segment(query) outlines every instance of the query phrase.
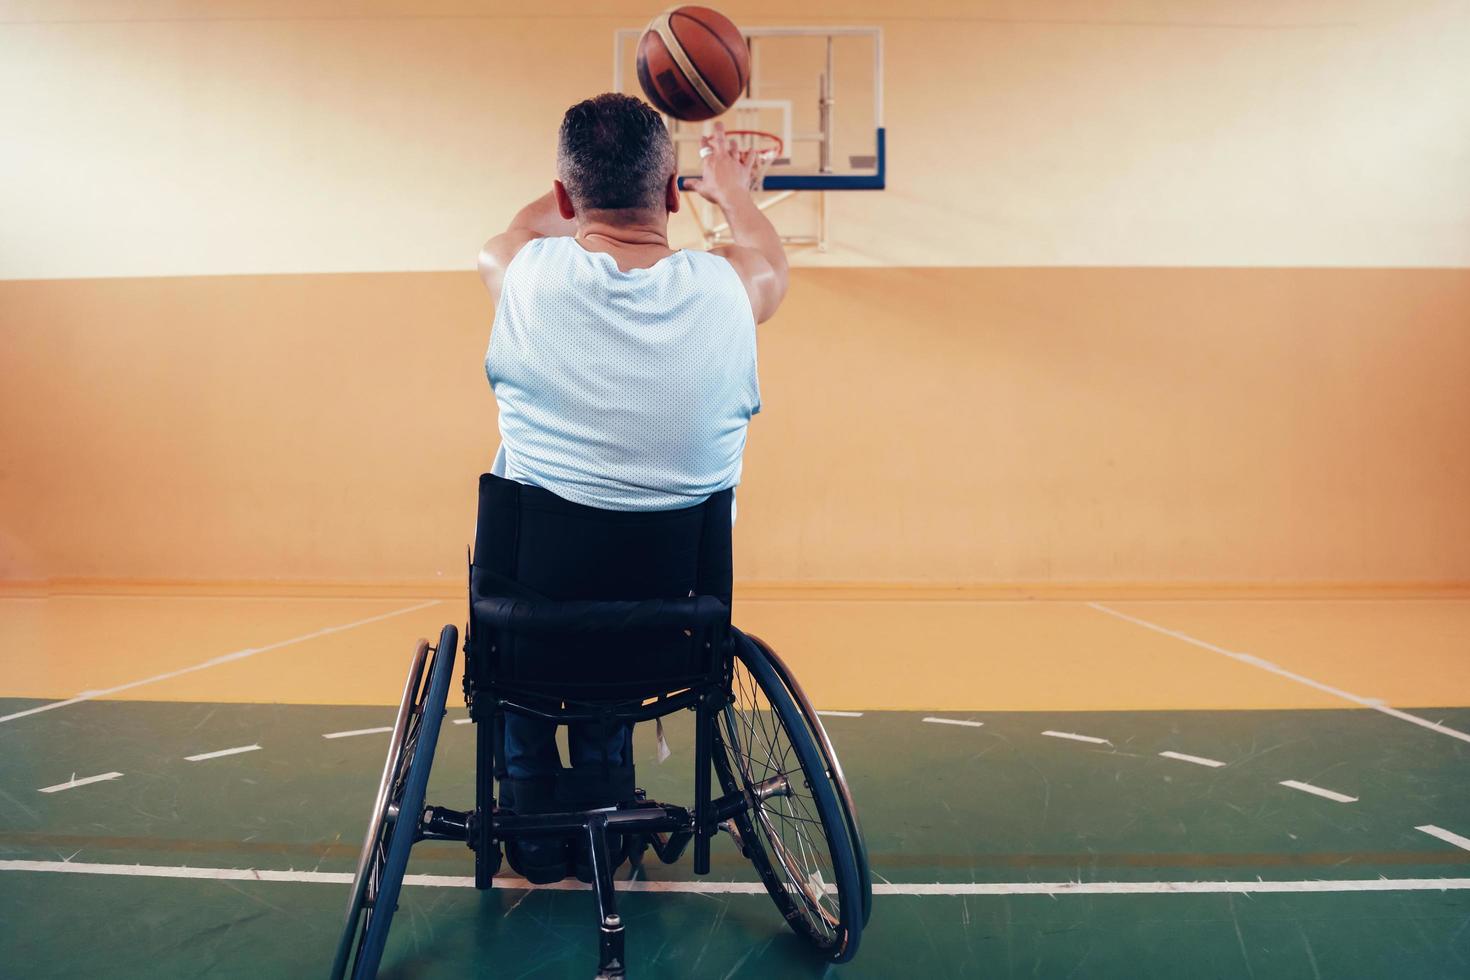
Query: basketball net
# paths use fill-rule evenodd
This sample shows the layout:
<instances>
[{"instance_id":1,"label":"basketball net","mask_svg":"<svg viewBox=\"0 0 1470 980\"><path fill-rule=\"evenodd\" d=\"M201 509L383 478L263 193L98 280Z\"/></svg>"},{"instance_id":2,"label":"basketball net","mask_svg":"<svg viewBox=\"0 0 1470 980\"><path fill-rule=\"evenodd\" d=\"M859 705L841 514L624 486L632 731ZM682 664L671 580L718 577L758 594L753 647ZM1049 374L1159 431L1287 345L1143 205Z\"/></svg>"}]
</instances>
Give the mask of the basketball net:
<instances>
[{"instance_id":1,"label":"basketball net","mask_svg":"<svg viewBox=\"0 0 1470 980\"><path fill-rule=\"evenodd\" d=\"M784 141L776 134L755 130L726 130L726 134L736 150L753 151L753 163L748 187L753 191L761 190L765 174L773 162L781 156L784 149Z\"/></svg>"}]
</instances>

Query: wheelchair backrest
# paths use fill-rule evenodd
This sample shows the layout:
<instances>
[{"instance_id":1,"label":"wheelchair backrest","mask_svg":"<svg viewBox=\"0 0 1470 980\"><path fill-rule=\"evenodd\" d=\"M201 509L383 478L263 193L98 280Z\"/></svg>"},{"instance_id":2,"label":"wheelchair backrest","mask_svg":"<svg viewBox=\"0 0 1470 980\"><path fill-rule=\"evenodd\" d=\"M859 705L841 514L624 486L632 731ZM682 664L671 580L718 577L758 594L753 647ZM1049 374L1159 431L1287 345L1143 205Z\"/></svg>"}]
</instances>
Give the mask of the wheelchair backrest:
<instances>
[{"instance_id":1,"label":"wheelchair backrest","mask_svg":"<svg viewBox=\"0 0 1470 980\"><path fill-rule=\"evenodd\" d=\"M471 599L502 596L556 600L619 601L714 596L729 606L732 585L731 490L719 492L700 505L671 511L645 512L607 511L570 502L547 491L486 474L480 480L478 517L471 572ZM606 634L585 633L517 635L472 620L470 636L472 683L571 701L622 700L647 697L709 682L720 672L729 617L712 648L708 636L679 629L642 629Z\"/></svg>"}]
</instances>

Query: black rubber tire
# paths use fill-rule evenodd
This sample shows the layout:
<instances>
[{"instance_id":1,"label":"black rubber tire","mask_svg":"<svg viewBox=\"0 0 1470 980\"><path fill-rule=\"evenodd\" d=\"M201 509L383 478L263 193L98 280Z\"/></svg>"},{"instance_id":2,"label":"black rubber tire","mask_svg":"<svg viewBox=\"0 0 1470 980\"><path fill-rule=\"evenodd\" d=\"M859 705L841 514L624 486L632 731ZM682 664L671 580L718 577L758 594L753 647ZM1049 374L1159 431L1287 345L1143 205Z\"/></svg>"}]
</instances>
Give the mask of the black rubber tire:
<instances>
[{"instance_id":1,"label":"black rubber tire","mask_svg":"<svg viewBox=\"0 0 1470 980\"><path fill-rule=\"evenodd\" d=\"M374 808L332 974L334 980L346 977L349 967L354 980L371 980L377 973L412 846L416 842L435 748L443 720L458 640L457 627L448 624L442 629L437 648L421 646L411 667L379 793L379 804ZM430 655L426 667L419 654L425 651ZM390 811L398 815L390 821Z\"/></svg>"},{"instance_id":2,"label":"black rubber tire","mask_svg":"<svg viewBox=\"0 0 1470 980\"><path fill-rule=\"evenodd\" d=\"M833 746L816 710L784 662L769 644L753 634L745 634L767 657L798 708L804 721L822 753L825 765L836 786L838 799L849 833L858 872L863 902L863 924L865 929L871 919L872 903L872 882L865 842L851 792Z\"/></svg>"},{"instance_id":3,"label":"black rubber tire","mask_svg":"<svg viewBox=\"0 0 1470 980\"><path fill-rule=\"evenodd\" d=\"M761 647L735 630L734 704L727 706L717 719L713 754L716 774L725 793L744 792L749 806L732 818L746 857L751 860L769 894L792 929L831 962L847 962L857 953L864 921L864 894L842 804L819 747L781 676ZM809 805L778 802L782 799L796 800L802 793L774 794L777 804L757 798L756 789L784 776L788 781L799 774L809 795ZM834 887L828 886L819 866L803 876L804 867L792 866L810 856L819 860L824 851ZM762 741L770 759L779 752L778 766L762 762L759 773L755 768L755 741ZM793 828L800 841L795 851L785 844L784 828ZM821 830L821 844L802 836L802 824ZM742 721L739 705L743 699L752 703L751 718ZM769 707L769 717L763 717L754 695L757 690Z\"/></svg>"}]
</instances>

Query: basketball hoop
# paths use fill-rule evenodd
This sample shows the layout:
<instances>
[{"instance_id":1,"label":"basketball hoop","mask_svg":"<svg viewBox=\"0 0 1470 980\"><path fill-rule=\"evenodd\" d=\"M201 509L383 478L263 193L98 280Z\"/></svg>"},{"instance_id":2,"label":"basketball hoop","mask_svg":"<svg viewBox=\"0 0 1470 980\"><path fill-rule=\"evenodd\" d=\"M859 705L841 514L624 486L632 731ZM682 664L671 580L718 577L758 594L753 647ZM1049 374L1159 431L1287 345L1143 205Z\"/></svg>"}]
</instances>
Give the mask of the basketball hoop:
<instances>
[{"instance_id":1,"label":"basketball hoop","mask_svg":"<svg viewBox=\"0 0 1470 980\"><path fill-rule=\"evenodd\" d=\"M752 191L760 190L767 170L775 160L781 157L784 149L784 141L776 134L755 130L727 130L725 135L738 151L753 151L753 163L749 186Z\"/></svg>"}]
</instances>

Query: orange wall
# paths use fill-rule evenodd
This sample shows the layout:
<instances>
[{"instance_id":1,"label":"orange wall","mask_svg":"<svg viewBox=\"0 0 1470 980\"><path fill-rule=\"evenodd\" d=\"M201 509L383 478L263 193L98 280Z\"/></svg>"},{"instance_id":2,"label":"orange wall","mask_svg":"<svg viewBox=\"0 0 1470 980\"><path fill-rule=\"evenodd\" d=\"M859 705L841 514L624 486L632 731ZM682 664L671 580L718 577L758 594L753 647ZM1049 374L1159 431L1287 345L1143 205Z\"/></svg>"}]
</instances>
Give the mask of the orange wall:
<instances>
[{"instance_id":1,"label":"orange wall","mask_svg":"<svg viewBox=\"0 0 1470 980\"><path fill-rule=\"evenodd\" d=\"M780 318L762 328L760 357L766 410L753 427L737 531L739 575L748 582L1065 583L1470 582L1470 271L1362 269L895 269L800 269ZM0 282L0 577L458 583L471 530L474 476L487 467L496 443L494 405L480 368L491 311L472 272Z\"/></svg>"}]
</instances>

